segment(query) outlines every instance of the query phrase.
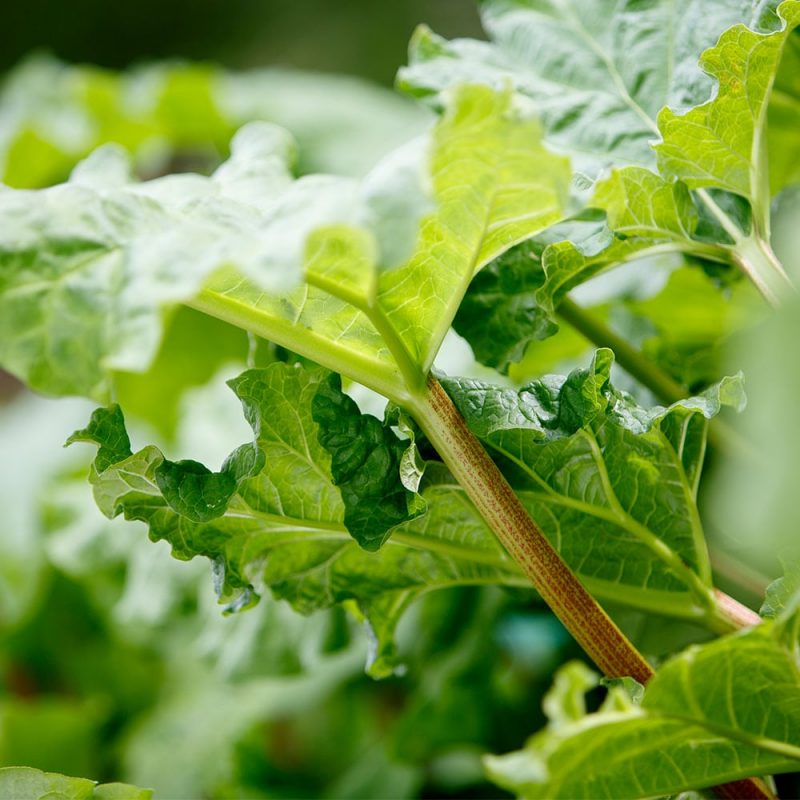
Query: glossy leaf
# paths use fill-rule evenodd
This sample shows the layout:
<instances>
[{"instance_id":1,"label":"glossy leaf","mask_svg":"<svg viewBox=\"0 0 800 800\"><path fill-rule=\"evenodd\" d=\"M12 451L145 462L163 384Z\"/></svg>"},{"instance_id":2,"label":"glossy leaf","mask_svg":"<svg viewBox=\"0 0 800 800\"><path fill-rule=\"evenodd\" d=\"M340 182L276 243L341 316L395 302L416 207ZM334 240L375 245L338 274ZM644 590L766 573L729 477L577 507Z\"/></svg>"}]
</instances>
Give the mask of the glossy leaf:
<instances>
[{"instance_id":1,"label":"glossy leaf","mask_svg":"<svg viewBox=\"0 0 800 800\"><path fill-rule=\"evenodd\" d=\"M341 494L345 509L344 520L347 529L361 546L370 551L378 550L388 539L394 527L424 512L425 504L415 492L408 490L401 479L401 466L408 445L374 416L361 413L354 401L341 391L341 378L332 373L320 384L312 403L312 418L319 427L318 440L331 457L331 475Z\"/></svg>"}]
</instances>

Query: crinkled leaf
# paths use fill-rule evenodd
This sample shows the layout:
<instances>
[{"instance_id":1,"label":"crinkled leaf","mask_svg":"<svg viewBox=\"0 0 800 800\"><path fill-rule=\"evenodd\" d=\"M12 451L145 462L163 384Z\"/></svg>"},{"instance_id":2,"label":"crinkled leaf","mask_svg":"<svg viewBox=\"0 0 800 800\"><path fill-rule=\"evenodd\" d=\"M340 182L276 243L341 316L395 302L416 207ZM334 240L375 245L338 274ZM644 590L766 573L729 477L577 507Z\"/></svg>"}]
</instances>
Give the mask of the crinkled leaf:
<instances>
[{"instance_id":1,"label":"crinkled leaf","mask_svg":"<svg viewBox=\"0 0 800 800\"><path fill-rule=\"evenodd\" d=\"M709 98L713 84L696 63L701 52L715 43L721 32L741 21L759 31L775 29L778 22L775 15L776 0L755 5L746 0L688 0L622 4L608 0L490 0L482 4L482 20L492 42L457 40L448 42L423 27L417 31L411 43L410 65L399 72L399 86L417 95L436 93L455 83L479 81L497 87L511 83L520 94L531 99L544 124L548 141L573 157L575 168L595 178L605 166L636 165L652 169L656 160L649 144L658 132L654 120L663 105L688 108Z\"/></svg>"},{"instance_id":2,"label":"crinkled leaf","mask_svg":"<svg viewBox=\"0 0 800 800\"><path fill-rule=\"evenodd\" d=\"M511 364L521 361L529 344L554 335L559 328L555 310L569 291L605 269L647 255L645 243L615 237L604 220L590 214L585 217L558 224L542 234L518 245L496 258L474 278L454 320L454 329L469 342L478 361L506 372Z\"/></svg>"},{"instance_id":3,"label":"crinkled leaf","mask_svg":"<svg viewBox=\"0 0 800 800\"><path fill-rule=\"evenodd\" d=\"M128 183L107 166L124 161L118 150L100 150L76 170L71 183L38 192L0 190L0 314L3 344L0 361L36 388L53 393L83 393L100 397L107 388L109 369L142 370L150 363L160 337L160 308L193 297L212 270L233 262L260 285L273 290L300 284L306 236L315 229L336 222L368 227L382 213L371 204L387 187L345 178L310 176L294 181L288 171L292 145L287 133L265 123L255 123L236 134L232 157L209 178L193 175L175 175L140 184Z\"/></svg>"},{"instance_id":4,"label":"crinkled leaf","mask_svg":"<svg viewBox=\"0 0 800 800\"><path fill-rule=\"evenodd\" d=\"M312 418L319 427L318 440L331 457L331 475L342 496L345 509L344 520L347 529L360 545L370 552L379 549L389 537L394 527L426 510L417 502L415 492L408 490L401 480L401 465L408 445L374 416L361 413L354 400L341 391L341 377L333 372L320 385L312 403Z\"/></svg>"},{"instance_id":5,"label":"crinkled leaf","mask_svg":"<svg viewBox=\"0 0 800 800\"><path fill-rule=\"evenodd\" d=\"M160 308L190 299L197 307L342 370L346 363L352 376L390 396L403 396L402 382L391 354L362 309L375 304L424 370L431 363L474 271L507 247L553 223L560 215L569 172L566 162L535 144L539 126L514 111L509 93L497 95L479 86L455 92L448 111L429 137L399 150L361 181L311 175L293 182L286 166L290 145L285 133L264 123L244 128L234 140L233 156L210 178L181 174L140 184L125 183L124 170L108 168L120 158L100 151L78 170L72 183L39 192L0 191L0 326L2 363L37 388L54 393L83 393L103 398L108 388L108 370L145 370L160 339ZM376 266L395 267L414 242L412 221L430 208L420 192L408 191L423 178L426 141L430 143L430 171L436 210L424 218L410 259L374 279ZM302 283L300 266L308 266L311 285Z\"/></svg>"},{"instance_id":6,"label":"crinkled leaf","mask_svg":"<svg viewBox=\"0 0 800 800\"><path fill-rule=\"evenodd\" d=\"M310 369L275 363L263 369L248 371L231 382L255 434L255 443L265 458L259 474L241 481L222 515L204 522L188 518L177 503L167 503L156 476L165 461L162 453L152 445L102 470L95 467L91 478L97 503L109 518L118 514L148 522L152 539L167 539L175 556L186 560L200 554L213 560L218 591L236 609L252 602L252 592L269 588L276 597L285 599L305 614L347 600L356 600L375 636L373 673L386 675L393 670L391 634L404 609L420 594L439 587L485 583L524 586L528 584L446 470L439 465L429 465L419 486L428 513L395 526L387 543L377 552L368 552L355 541L345 526L347 507L334 480L331 456L320 442L320 427L314 420L315 399L322 388L330 395L330 374L318 368ZM368 417L357 418L351 407L346 418L359 428ZM399 459L409 443L398 439L395 454ZM111 442L120 440L122 432L105 430ZM384 427L375 420L382 447Z\"/></svg>"},{"instance_id":7,"label":"crinkled leaf","mask_svg":"<svg viewBox=\"0 0 800 800\"><path fill-rule=\"evenodd\" d=\"M531 99L544 124L546 140L573 157L574 167L594 181L610 167L616 171L602 182L590 204L608 210L611 229L629 238L628 247L638 251L657 244L717 263L730 264L730 254L721 246L750 233L750 220L728 212L725 193L736 193L753 206L757 235L764 240L769 229L769 203L767 110L784 43L800 18L797 1L758 3L689 0L635 4L596 0L587 3L513 0L491 0L483 5L483 20L493 42L444 41L422 28L412 41L411 65L400 73L400 84L415 94L436 94L451 83L469 79L495 86L511 83L518 94ZM772 140L775 147L794 153L790 124ZM747 269L772 292L772 274L761 275L758 266ZM706 188L698 210L686 189ZM794 169L785 153L777 152L776 160L788 174Z\"/></svg>"},{"instance_id":8,"label":"crinkled leaf","mask_svg":"<svg viewBox=\"0 0 800 800\"><path fill-rule=\"evenodd\" d=\"M599 350L588 369L575 370L566 377L547 376L516 391L469 379L444 379L442 383L474 433L509 464L511 482L526 507L570 565L596 594L652 608L670 608L669 612L702 615L709 604L710 570L695 497L705 447L706 419L718 413L722 405L742 406L741 379L727 379L700 395L666 408L643 409L632 397L613 388L608 379L613 357L609 350Z\"/></svg>"},{"instance_id":9,"label":"crinkled leaf","mask_svg":"<svg viewBox=\"0 0 800 800\"><path fill-rule=\"evenodd\" d=\"M0 771L0 795L6 800L150 800L154 794L151 790L120 783L97 784L90 779L69 777L55 773L46 772L28 767L2 767Z\"/></svg>"},{"instance_id":10,"label":"crinkled leaf","mask_svg":"<svg viewBox=\"0 0 800 800\"><path fill-rule=\"evenodd\" d=\"M77 442L87 442L97 444L98 449L95 461L95 466L98 471L102 472L112 465L133 455L122 412L118 405L113 405L107 408L101 408L94 411L86 428L74 432L68 439L64 446Z\"/></svg>"},{"instance_id":11,"label":"crinkled leaf","mask_svg":"<svg viewBox=\"0 0 800 800\"><path fill-rule=\"evenodd\" d=\"M711 100L682 114L667 108L659 113L658 122L664 141L656 146L659 167L664 175L680 178L691 188L712 187L723 189L750 199L755 208L768 208L770 193L766 154L767 144L765 126L770 95L785 43L795 26L800 25L800 1L787 0L779 5L778 13L783 23L780 30L767 33L753 31L741 24L733 26L721 36L717 45L703 53L700 66L718 82L718 89Z\"/></svg>"},{"instance_id":12,"label":"crinkled leaf","mask_svg":"<svg viewBox=\"0 0 800 800\"><path fill-rule=\"evenodd\" d=\"M613 686L599 712L580 717L553 709L553 692L544 708L553 719L548 727L533 737L522 751L485 759L489 775L496 782L523 798L633 798L658 796L715 785L755 775L798 770L800 763L800 670L790 647L783 640L775 623L764 623L756 628L703 645L691 647L665 664L648 685L640 702L634 705L625 689ZM587 682L570 664L557 679L571 684L571 692L586 691ZM561 690L560 696L572 697Z\"/></svg>"}]
</instances>

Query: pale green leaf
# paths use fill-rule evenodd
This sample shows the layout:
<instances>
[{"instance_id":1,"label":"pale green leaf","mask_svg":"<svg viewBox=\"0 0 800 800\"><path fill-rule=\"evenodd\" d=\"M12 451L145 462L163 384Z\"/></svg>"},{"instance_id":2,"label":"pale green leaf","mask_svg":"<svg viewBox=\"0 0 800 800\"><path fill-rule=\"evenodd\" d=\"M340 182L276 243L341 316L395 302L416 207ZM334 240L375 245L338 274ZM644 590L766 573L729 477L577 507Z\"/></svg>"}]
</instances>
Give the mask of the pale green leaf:
<instances>
[{"instance_id":1,"label":"pale green leaf","mask_svg":"<svg viewBox=\"0 0 800 800\"><path fill-rule=\"evenodd\" d=\"M294 181L288 171L291 144L285 132L267 124L250 125L236 135L232 157L209 178L184 173L140 184L122 184L124 170L107 170L107 161L122 163L120 153L98 152L76 173L75 182L39 192L0 191L0 320L0 361L36 388L53 393L83 393L102 398L108 390L109 370L146 370L159 341L161 308L182 301L318 360L394 398L403 398L405 390L392 354L371 320L380 315L382 334L398 339L423 372L433 359L474 271L501 251L559 219L569 171L565 161L530 143L539 127L513 110L509 93L497 95L479 86L455 92L449 111L431 134L390 156L362 180L309 175ZM436 210L425 217L414 245L416 218L430 208L421 191L428 155ZM378 267L391 267L411 248L414 253L406 263L375 276ZM301 282L305 265L311 285Z\"/></svg>"},{"instance_id":2,"label":"pale green leaf","mask_svg":"<svg viewBox=\"0 0 800 800\"><path fill-rule=\"evenodd\" d=\"M759 613L766 617L776 617L790 608L794 597L800 590L800 558L795 557L784 559L785 565L784 575L772 582L767 588L764 601Z\"/></svg>"},{"instance_id":3,"label":"pale green leaf","mask_svg":"<svg viewBox=\"0 0 800 800\"><path fill-rule=\"evenodd\" d=\"M561 218L570 174L567 161L545 150L540 143L539 123L519 117L508 92L498 94L476 87L462 88L436 130L431 167L434 195L439 204L437 211L423 222L413 256L405 266L381 275L378 298L382 309L424 371L429 368L474 274L485 264L512 245L552 225Z\"/></svg>"},{"instance_id":4,"label":"pale green leaf","mask_svg":"<svg viewBox=\"0 0 800 800\"><path fill-rule=\"evenodd\" d=\"M622 4L609 0L489 0L481 5L482 21L491 41L455 40L449 42L420 27L411 42L410 65L399 72L399 86L416 95L434 94L459 82L481 82L498 88L511 84L520 95L531 99L544 125L547 141L572 156L575 169L594 178L607 166L635 165L652 169L656 165L650 142L658 135L654 119L663 105L688 108L709 98L712 83L696 64L701 52L714 44L721 33L740 21L757 30L774 29L776 0L754 5L747 0L659 0L650 3Z\"/></svg>"},{"instance_id":5,"label":"pale green leaf","mask_svg":"<svg viewBox=\"0 0 800 800\"><path fill-rule=\"evenodd\" d=\"M753 629L686 650L665 664L649 683L639 704L634 705L621 685L612 687L600 711L579 718L561 713L558 708L544 706L552 720L548 727L530 739L524 750L498 757L487 757L486 764L491 779L523 798L615 799L652 797L712 786L755 775L796 771L800 765L800 671L792 651L779 636L778 624L765 623ZM576 667L569 665L556 681L569 684L571 693L586 690L587 680L576 677Z\"/></svg>"},{"instance_id":6,"label":"pale green leaf","mask_svg":"<svg viewBox=\"0 0 800 800\"><path fill-rule=\"evenodd\" d=\"M0 795L6 800L151 800L154 793L150 790L120 783L97 784L92 780L70 777L27 767L2 767L0 771Z\"/></svg>"},{"instance_id":7,"label":"pale green leaf","mask_svg":"<svg viewBox=\"0 0 800 800\"><path fill-rule=\"evenodd\" d=\"M690 188L713 187L729 191L749 199L756 209L768 209L770 194L765 125L770 95L785 43L795 26L800 25L800 2L787 0L777 8L783 23L781 30L768 33L755 32L740 24L724 32L716 46L703 53L700 65L719 85L711 100L682 114L667 108L659 113L658 122L664 141L656 146L659 167L664 175L682 179Z\"/></svg>"},{"instance_id":8,"label":"pale green leaf","mask_svg":"<svg viewBox=\"0 0 800 800\"><path fill-rule=\"evenodd\" d=\"M363 175L387 152L422 132L430 119L424 110L388 91L351 77L277 69L229 72L207 64L163 63L149 64L118 73L92 66L73 66L39 55L26 59L8 75L0 91L0 181L19 188L35 188L63 181L75 164L100 145L114 141L133 154L141 174L157 174L169 168L171 161L213 167L227 151L229 140L237 128L253 119L273 122L290 130L300 145L300 171Z\"/></svg>"}]
</instances>

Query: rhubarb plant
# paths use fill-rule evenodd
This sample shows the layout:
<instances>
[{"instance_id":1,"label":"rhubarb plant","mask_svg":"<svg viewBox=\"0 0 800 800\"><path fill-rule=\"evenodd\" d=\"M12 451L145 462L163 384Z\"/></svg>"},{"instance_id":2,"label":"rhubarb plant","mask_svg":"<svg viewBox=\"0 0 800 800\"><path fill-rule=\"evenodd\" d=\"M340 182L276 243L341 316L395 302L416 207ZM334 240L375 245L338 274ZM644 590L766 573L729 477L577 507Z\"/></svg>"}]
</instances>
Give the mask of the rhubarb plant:
<instances>
[{"instance_id":1,"label":"rhubarb plant","mask_svg":"<svg viewBox=\"0 0 800 800\"><path fill-rule=\"evenodd\" d=\"M525 797L649 797L714 786L725 797L772 797L768 776L800 769L800 690L796 564L768 595L767 620L716 588L699 493L708 440L726 458L749 459L753 448L716 416L745 406L742 374L688 380L679 355L652 361L613 320L625 298L613 296L613 269L634 261L640 288L665 256L680 285L701 281L709 309L756 291L774 308L794 289L771 245L771 197L795 179L799 2L634 3L486 0L481 11L491 42L446 41L421 28L399 87L427 99L439 114L434 123L358 177L296 173L293 138L259 113L232 138L229 157L213 173L137 178L143 131L93 151L62 184L40 189L0 188L0 364L40 393L85 396L104 404L69 440L97 446L89 481L101 512L147 523L151 539L167 541L176 559L208 558L217 595L228 612L244 612L267 591L304 613L344 603L369 631L369 674L386 678L402 666L393 634L411 603L433 590L473 584L535 589L607 679L608 695L599 711L588 715L582 695L599 681L586 667L567 666L544 702L550 724L517 753L486 760L491 779ZM173 456L168 445L133 446L126 422L127 397L158 388L153 365L165 347L165 319L179 307L248 332L251 367L229 382L253 434L218 466ZM620 607L693 623L722 638L676 654L657 670L614 620ZM515 385L502 375L540 341L564 335L570 328L597 346L591 359L561 375L537 374ZM485 369L480 376L448 376L440 360L451 326L467 339ZM387 401L382 420L358 407L357 384ZM612 285L606 311L587 310L577 298ZM214 356L202 336L179 357L192 364ZM712 328L691 345L702 356L730 331ZM181 137L156 114L147 124L180 150ZM642 308L656 319L664 299L645 290ZM665 317L681 319L675 292ZM222 112L200 139L213 141Z\"/></svg>"}]
</instances>

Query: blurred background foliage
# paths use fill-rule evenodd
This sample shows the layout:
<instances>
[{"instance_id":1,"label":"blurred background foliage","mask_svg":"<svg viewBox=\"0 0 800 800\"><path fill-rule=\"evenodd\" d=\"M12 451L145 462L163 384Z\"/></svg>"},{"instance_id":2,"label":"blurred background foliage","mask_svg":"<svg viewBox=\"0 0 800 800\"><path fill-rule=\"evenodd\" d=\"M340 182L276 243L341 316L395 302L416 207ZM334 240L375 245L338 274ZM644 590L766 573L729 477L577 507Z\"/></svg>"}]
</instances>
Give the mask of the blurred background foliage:
<instances>
[{"instance_id":1,"label":"blurred background foliage","mask_svg":"<svg viewBox=\"0 0 800 800\"><path fill-rule=\"evenodd\" d=\"M215 603L207 563L175 561L136 524L105 520L96 509L85 477L91 453L59 446L89 415L88 403L36 398L0 375L0 766L14 764L153 787L157 798L367 798L504 797L482 774L480 755L517 749L542 722L541 699L558 665L581 654L533 593L470 588L433 593L409 611L398 633L404 670L380 683L363 675L369 637L347 607L303 618L268 597L245 614L224 617ZM62 181L77 161L104 141L119 141L135 154L137 170L145 177L183 169L209 170L224 156L231 133L247 119L265 118L288 127L298 140L297 171L363 172L387 151L428 125L428 112L374 84L390 86L414 26L424 20L444 35L481 36L476 8L465 0L426 2L200 0L190 6L173 0L110 4L96 0L35 0L5 7L0 35L0 68L11 71L0 93L0 169L5 182L26 188ZM716 529L729 590L753 604L779 565L775 555L791 544L797 511L789 506L799 426L779 427L772 420L793 417L800 372L780 357L786 342L797 342L797 315L790 310L769 323L753 321L751 297L735 285L724 294L698 269L669 261L649 265L647 281L628 270L582 288L582 300L688 383L701 385L725 367L753 369L752 409L742 425L770 456L754 482L751 471L715 468L706 484L708 518ZM255 361L283 356L224 324L183 309L173 314L162 349L148 376L119 375L118 392L137 438L160 442L174 455L215 462L248 433L224 380ZM510 374L517 381L584 362L590 344L567 329L532 348ZM616 609L617 619L652 658L704 637L695 628ZM797 268L799 193L781 198L775 242L790 267ZM454 336L441 362L450 371L476 371L469 349ZM151 67L152 60L200 59L202 66ZM351 78L303 74L297 68L355 75ZM748 317L746 348L735 332Z\"/></svg>"}]
</instances>

